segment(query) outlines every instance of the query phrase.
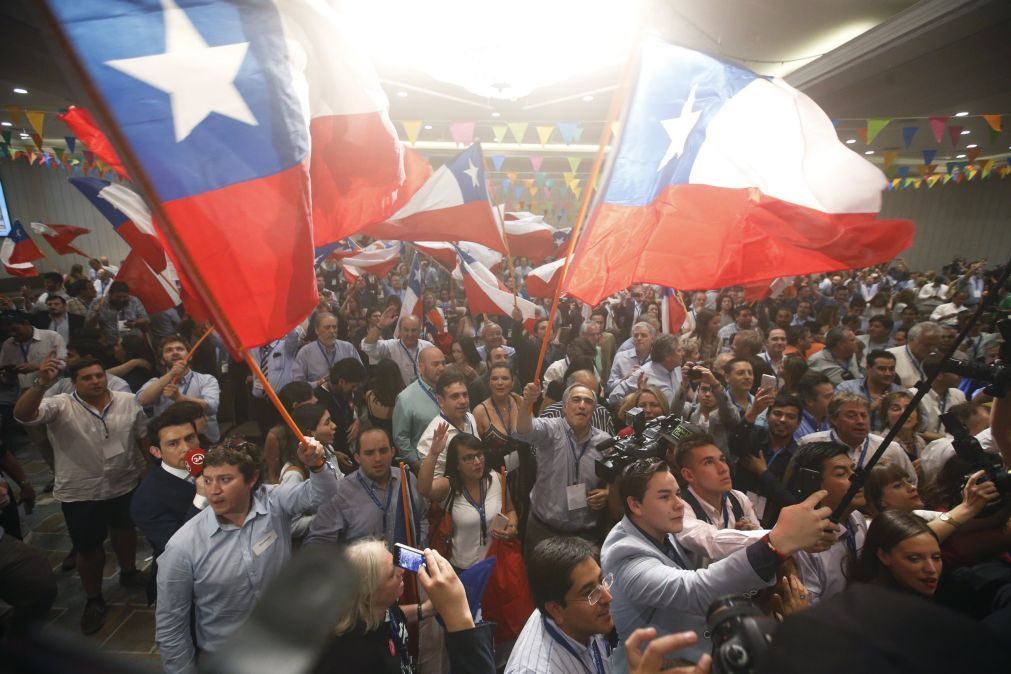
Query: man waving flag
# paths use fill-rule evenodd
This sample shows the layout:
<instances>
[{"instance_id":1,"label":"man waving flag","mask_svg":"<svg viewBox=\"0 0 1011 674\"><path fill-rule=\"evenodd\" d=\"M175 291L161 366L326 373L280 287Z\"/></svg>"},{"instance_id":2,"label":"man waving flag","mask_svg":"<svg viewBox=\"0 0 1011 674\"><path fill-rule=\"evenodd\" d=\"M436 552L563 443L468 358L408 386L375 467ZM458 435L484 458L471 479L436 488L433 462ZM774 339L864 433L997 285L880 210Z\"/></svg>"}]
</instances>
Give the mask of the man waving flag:
<instances>
[{"instance_id":1,"label":"man waving flag","mask_svg":"<svg viewBox=\"0 0 1011 674\"><path fill-rule=\"evenodd\" d=\"M640 68L612 165L591 215L577 243L564 291L592 305L611 293L641 281L677 288L718 288L784 276L859 267L885 262L912 244L913 226L909 221L876 219L886 178L877 168L839 142L831 121L808 97L781 81L765 79L743 69L690 50L651 40L643 48Z\"/></svg>"}]
</instances>

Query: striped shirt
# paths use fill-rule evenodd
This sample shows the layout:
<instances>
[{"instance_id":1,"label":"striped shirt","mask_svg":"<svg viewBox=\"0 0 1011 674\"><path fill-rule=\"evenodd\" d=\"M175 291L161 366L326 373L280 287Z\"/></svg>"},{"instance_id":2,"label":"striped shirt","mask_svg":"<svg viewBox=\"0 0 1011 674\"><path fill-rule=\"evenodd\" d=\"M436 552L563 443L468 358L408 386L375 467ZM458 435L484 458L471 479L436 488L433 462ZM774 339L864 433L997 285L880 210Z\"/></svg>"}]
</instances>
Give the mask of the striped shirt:
<instances>
[{"instance_id":1,"label":"striped shirt","mask_svg":"<svg viewBox=\"0 0 1011 674\"><path fill-rule=\"evenodd\" d=\"M551 618L543 618L539 610L535 609L527 621L513 648L505 669L505 674L592 674L598 671L593 652L595 648L603 668L603 674L609 674L611 670L608 645L602 635L594 635L586 646L573 639L552 624L553 634L548 632L545 624Z\"/></svg>"}]
</instances>

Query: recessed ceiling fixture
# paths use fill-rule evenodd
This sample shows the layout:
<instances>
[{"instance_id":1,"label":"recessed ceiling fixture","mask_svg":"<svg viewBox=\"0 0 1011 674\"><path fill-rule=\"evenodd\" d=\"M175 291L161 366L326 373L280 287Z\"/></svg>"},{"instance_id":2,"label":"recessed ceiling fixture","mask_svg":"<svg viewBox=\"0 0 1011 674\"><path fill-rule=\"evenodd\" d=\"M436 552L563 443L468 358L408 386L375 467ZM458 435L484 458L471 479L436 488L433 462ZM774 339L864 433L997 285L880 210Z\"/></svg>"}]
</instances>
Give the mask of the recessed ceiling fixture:
<instances>
[{"instance_id":1,"label":"recessed ceiling fixture","mask_svg":"<svg viewBox=\"0 0 1011 674\"><path fill-rule=\"evenodd\" d=\"M0 122L0 126L7 127L12 127L12 123L8 121L3 121L5 122Z\"/></svg>"},{"instance_id":2,"label":"recessed ceiling fixture","mask_svg":"<svg viewBox=\"0 0 1011 674\"><path fill-rule=\"evenodd\" d=\"M852 139L848 139L844 142L847 144L855 144L856 140L851 138Z\"/></svg>"},{"instance_id":3,"label":"recessed ceiling fixture","mask_svg":"<svg viewBox=\"0 0 1011 674\"><path fill-rule=\"evenodd\" d=\"M973 149L978 147L978 145L976 144L969 144L968 146L967 144L967 149Z\"/></svg>"},{"instance_id":4,"label":"recessed ceiling fixture","mask_svg":"<svg viewBox=\"0 0 1011 674\"><path fill-rule=\"evenodd\" d=\"M425 130L432 130L433 128L434 127L430 124L423 125Z\"/></svg>"},{"instance_id":5,"label":"recessed ceiling fixture","mask_svg":"<svg viewBox=\"0 0 1011 674\"><path fill-rule=\"evenodd\" d=\"M865 155L871 155L875 154L875 151L873 150L867 150L866 152L865 150Z\"/></svg>"},{"instance_id":6,"label":"recessed ceiling fixture","mask_svg":"<svg viewBox=\"0 0 1011 674\"><path fill-rule=\"evenodd\" d=\"M590 102L594 100L594 97L591 95L586 95L581 98L585 102Z\"/></svg>"},{"instance_id":7,"label":"recessed ceiling fixture","mask_svg":"<svg viewBox=\"0 0 1011 674\"><path fill-rule=\"evenodd\" d=\"M491 114L492 117L496 118L501 117L501 113L497 111L493 111Z\"/></svg>"},{"instance_id":8,"label":"recessed ceiling fixture","mask_svg":"<svg viewBox=\"0 0 1011 674\"><path fill-rule=\"evenodd\" d=\"M968 135L972 132L970 130L966 129L965 129L961 131L961 135Z\"/></svg>"},{"instance_id":9,"label":"recessed ceiling fixture","mask_svg":"<svg viewBox=\"0 0 1011 674\"><path fill-rule=\"evenodd\" d=\"M28 94L28 90L27 90L23 88L14 88L13 91L14 93L24 95Z\"/></svg>"},{"instance_id":10,"label":"recessed ceiling fixture","mask_svg":"<svg viewBox=\"0 0 1011 674\"><path fill-rule=\"evenodd\" d=\"M956 159L961 159L966 158L966 155L964 154L958 154L957 156L956 154Z\"/></svg>"},{"instance_id":11,"label":"recessed ceiling fixture","mask_svg":"<svg viewBox=\"0 0 1011 674\"><path fill-rule=\"evenodd\" d=\"M969 112L965 111L961 111L963 112L958 112L953 116L958 117L965 117L969 115Z\"/></svg>"},{"instance_id":12,"label":"recessed ceiling fixture","mask_svg":"<svg viewBox=\"0 0 1011 674\"><path fill-rule=\"evenodd\" d=\"M396 95L399 97L404 98L408 96L408 93L405 91L398 91Z\"/></svg>"}]
</instances>

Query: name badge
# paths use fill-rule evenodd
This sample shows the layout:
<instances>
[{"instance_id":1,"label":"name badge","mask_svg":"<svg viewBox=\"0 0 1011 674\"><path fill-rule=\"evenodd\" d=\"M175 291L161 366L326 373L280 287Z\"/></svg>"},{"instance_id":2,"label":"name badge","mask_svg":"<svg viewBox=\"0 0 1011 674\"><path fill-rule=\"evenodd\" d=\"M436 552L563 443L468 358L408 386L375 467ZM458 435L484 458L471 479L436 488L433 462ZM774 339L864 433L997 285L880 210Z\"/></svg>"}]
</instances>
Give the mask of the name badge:
<instances>
[{"instance_id":1,"label":"name badge","mask_svg":"<svg viewBox=\"0 0 1011 674\"><path fill-rule=\"evenodd\" d=\"M586 484L580 483L566 487L566 494L568 509L570 511L577 510L588 507Z\"/></svg>"},{"instance_id":2,"label":"name badge","mask_svg":"<svg viewBox=\"0 0 1011 674\"><path fill-rule=\"evenodd\" d=\"M746 494L753 506L757 517L760 521L764 516L764 514L767 503L767 498L756 493L748 491Z\"/></svg>"},{"instance_id":3,"label":"name badge","mask_svg":"<svg viewBox=\"0 0 1011 674\"><path fill-rule=\"evenodd\" d=\"M115 437L110 437L103 440L102 450L104 458L109 459L113 458L125 452L125 448L120 440Z\"/></svg>"},{"instance_id":4,"label":"name badge","mask_svg":"<svg viewBox=\"0 0 1011 674\"><path fill-rule=\"evenodd\" d=\"M276 532L271 529L262 539L253 545L252 549L255 555L259 556L270 547L277 540L278 536Z\"/></svg>"}]
</instances>

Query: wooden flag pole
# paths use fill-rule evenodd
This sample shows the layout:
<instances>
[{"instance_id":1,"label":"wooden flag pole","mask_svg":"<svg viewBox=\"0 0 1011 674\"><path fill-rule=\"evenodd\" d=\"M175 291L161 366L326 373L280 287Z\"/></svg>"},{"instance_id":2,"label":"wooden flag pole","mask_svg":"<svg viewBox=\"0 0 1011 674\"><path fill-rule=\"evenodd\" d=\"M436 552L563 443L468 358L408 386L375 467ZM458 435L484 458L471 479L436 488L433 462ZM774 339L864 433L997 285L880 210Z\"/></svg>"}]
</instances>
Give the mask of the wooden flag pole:
<instances>
[{"instance_id":1,"label":"wooden flag pole","mask_svg":"<svg viewBox=\"0 0 1011 674\"><path fill-rule=\"evenodd\" d=\"M611 102L610 108L600 137L597 151L578 215L569 239L565 262L562 268L548 317L548 325L541 345L534 377L534 382L539 382L560 299L577 242L603 165L604 155L612 134L611 128L624 104L631 86L632 76L638 61L636 47L628 60L622 78Z\"/></svg>"}]
</instances>

